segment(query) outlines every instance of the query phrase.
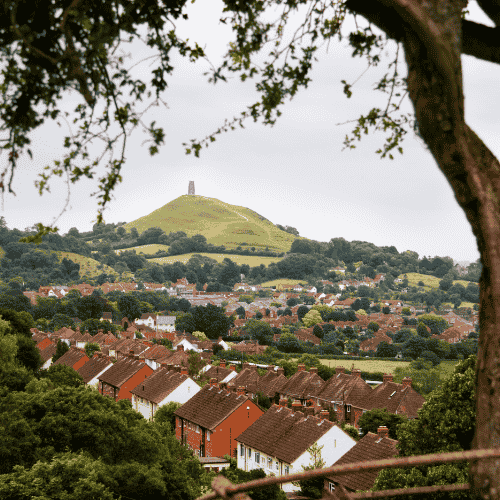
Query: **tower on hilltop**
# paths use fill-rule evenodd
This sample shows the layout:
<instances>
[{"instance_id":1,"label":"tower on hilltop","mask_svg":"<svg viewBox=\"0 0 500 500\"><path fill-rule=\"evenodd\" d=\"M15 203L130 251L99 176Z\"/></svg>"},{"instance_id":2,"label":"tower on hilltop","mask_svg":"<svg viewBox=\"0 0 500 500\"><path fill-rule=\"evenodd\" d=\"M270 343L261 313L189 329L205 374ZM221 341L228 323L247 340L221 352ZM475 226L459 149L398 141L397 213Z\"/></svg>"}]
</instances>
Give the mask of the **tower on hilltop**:
<instances>
[{"instance_id":1,"label":"tower on hilltop","mask_svg":"<svg viewBox=\"0 0 500 500\"><path fill-rule=\"evenodd\" d=\"M194 181L189 181L188 195L195 195L195 190Z\"/></svg>"}]
</instances>

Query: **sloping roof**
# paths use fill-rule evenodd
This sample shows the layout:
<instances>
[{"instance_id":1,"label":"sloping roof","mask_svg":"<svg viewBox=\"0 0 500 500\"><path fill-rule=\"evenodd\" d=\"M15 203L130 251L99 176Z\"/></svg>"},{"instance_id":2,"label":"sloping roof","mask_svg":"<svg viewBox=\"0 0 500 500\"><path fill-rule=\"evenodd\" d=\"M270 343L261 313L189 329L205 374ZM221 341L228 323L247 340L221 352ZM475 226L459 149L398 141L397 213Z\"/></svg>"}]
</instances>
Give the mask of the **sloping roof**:
<instances>
[{"instance_id":1,"label":"sloping roof","mask_svg":"<svg viewBox=\"0 0 500 500\"><path fill-rule=\"evenodd\" d=\"M216 429L217 425L227 418L244 403L251 401L248 397L224 390L216 386L205 385L198 393L191 398L175 412L175 415L210 430Z\"/></svg>"},{"instance_id":2,"label":"sloping roof","mask_svg":"<svg viewBox=\"0 0 500 500\"><path fill-rule=\"evenodd\" d=\"M111 360L108 356L104 356L100 353L98 354L96 353L90 360L77 370L82 377L85 384L89 382L100 373L105 369L113 364Z\"/></svg>"},{"instance_id":3,"label":"sloping roof","mask_svg":"<svg viewBox=\"0 0 500 500\"><path fill-rule=\"evenodd\" d=\"M325 384L318 395L319 399L327 401L344 401L348 404L364 407L365 402L372 394L372 388L360 377L343 373L338 373L340 374L333 375Z\"/></svg>"},{"instance_id":4,"label":"sloping roof","mask_svg":"<svg viewBox=\"0 0 500 500\"><path fill-rule=\"evenodd\" d=\"M304 417L302 411L294 411L286 407L274 405L269 409L255 422L237 437L237 441L290 464L298 458L312 445L336 424L313 416Z\"/></svg>"},{"instance_id":5,"label":"sloping roof","mask_svg":"<svg viewBox=\"0 0 500 500\"><path fill-rule=\"evenodd\" d=\"M339 465L363 461L385 459L395 457L398 453L396 447L397 441L387 437L381 438L376 434L369 432L336 462L332 465ZM349 474L334 476L326 476L326 478L342 485L354 491L362 490L363 491L371 489L380 470L364 470Z\"/></svg>"},{"instance_id":6,"label":"sloping roof","mask_svg":"<svg viewBox=\"0 0 500 500\"><path fill-rule=\"evenodd\" d=\"M321 390L325 383L316 373L310 372L303 370L298 370L293 376L288 379L286 383L281 389L282 393L296 398L303 399L313 395L315 396L320 393Z\"/></svg>"},{"instance_id":7,"label":"sloping roof","mask_svg":"<svg viewBox=\"0 0 500 500\"><path fill-rule=\"evenodd\" d=\"M377 408L379 409L386 408L389 413L405 414L410 418L416 418L418 410L422 407L425 402L425 398L418 393L411 387L406 387L402 384L400 384L390 381L388 381L381 384L373 390L371 395L365 402L363 408L370 410Z\"/></svg>"},{"instance_id":8,"label":"sloping roof","mask_svg":"<svg viewBox=\"0 0 500 500\"><path fill-rule=\"evenodd\" d=\"M54 365L58 365L60 364L72 367L79 361L84 358L90 359L86 355L83 349L71 347L66 353L54 362Z\"/></svg>"},{"instance_id":9,"label":"sloping roof","mask_svg":"<svg viewBox=\"0 0 500 500\"><path fill-rule=\"evenodd\" d=\"M159 403L165 399L169 394L186 380L189 378L187 375L179 373L173 370L168 370L165 368L160 368L130 391L133 394L155 403Z\"/></svg>"},{"instance_id":10,"label":"sloping roof","mask_svg":"<svg viewBox=\"0 0 500 500\"><path fill-rule=\"evenodd\" d=\"M176 316L157 316L157 325L175 325Z\"/></svg>"},{"instance_id":11,"label":"sloping roof","mask_svg":"<svg viewBox=\"0 0 500 500\"><path fill-rule=\"evenodd\" d=\"M56 344L52 343L51 344L41 351L40 350L40 355L42 360L44 363L53 356L56 352L57 348Z\"/></svg>"},{"instance_id":12,"label":"sloping roof","mask_svg":"<svg viewBox=\"0 0 500 500\"><path fill-rule=\"evenodd\" d=\"M146 366L151 372L154 371L143 362L125 357L120 359L109 369L100 376L99 375L99 380L115 387L120 387L130 378Z\"/></svg>"},{"instance_id":13,"label":"sloping roof","mask_svg":"<svg viewBox=\"0 0 500 500\"><path fill-rule=\"evenodd\" d=\"M244 368L239 372L237 376L232 379L228 384L228 388L237 388L241 386L251 393L256 394L258 390L259 381L260 377L257 371L257 367L255 365L245 366L244 364Z\"/></svg>"},{"instance_id":14,"label":"sloping roof","mask_svg":"<svg viewBox=\"0 0 500 500\"><path fill-rule=\"evenodd\" d=\"M211 366L204 374L208 380L214 378L219 382L225 379L233 370L226 368L222 368L219 366Z\"/></svg>"}]
</instances>

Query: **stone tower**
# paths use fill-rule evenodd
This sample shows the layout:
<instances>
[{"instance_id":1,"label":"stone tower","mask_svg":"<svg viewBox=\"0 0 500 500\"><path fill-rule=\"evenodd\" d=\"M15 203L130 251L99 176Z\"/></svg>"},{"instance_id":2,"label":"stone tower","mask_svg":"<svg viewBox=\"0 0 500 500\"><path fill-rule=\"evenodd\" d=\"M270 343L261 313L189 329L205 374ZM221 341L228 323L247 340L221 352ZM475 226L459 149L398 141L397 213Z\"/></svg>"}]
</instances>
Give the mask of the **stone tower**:
<instances>
[{"instance_id":1,"label":"stone tower","mask_svg":"<svg viewBox=\"0 0 500 500\"><path fill-rule=\"evenodd\" d=\"M189 181L188 195L195 195L195 190L194 181Z\"/></svg>"}]
</instances>

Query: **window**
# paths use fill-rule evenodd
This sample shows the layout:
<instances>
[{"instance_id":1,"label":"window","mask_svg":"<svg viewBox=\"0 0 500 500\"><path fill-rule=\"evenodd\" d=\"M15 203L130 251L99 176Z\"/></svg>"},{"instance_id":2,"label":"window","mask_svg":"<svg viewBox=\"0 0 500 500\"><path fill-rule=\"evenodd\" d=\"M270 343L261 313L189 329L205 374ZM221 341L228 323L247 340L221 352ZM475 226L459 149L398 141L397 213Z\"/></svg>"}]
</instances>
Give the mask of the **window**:
<instances>
[{"instance_id":1,"label":"window","mask_svg":"<svg viewBox=\"0 0 500 500\"><path fill-rule=\"evenodd\" d=\"M349 413L351 410L351 405L346 405L347 410L345 410Z\"/></svg>"},{"instance_id":2,"label":"window","mask_svg":"<svg viewBox=\"0 0 500 500\"><path fill-rule=\"evenodd\" d=\"M335 484L333 482L329 482L329 491L332 492L335 490Z\"/></svg>"},{"instance_id":3,"label":"window","mask_svg":"<svg viewBox=\"0 0 500 500\"><path fill-rule=\"evenodd\" d=\"M252 451L250 447L248 450L248 456L251 461L252 455Z\"/></svg>"},{"instance_id":4,"label":"window","mask_svg":"<svg viewBox=\"0 0 500 500\"><path fill-rule=\"evenodd\" d=\"M211 434L209 430L207 430L206 433L206 437L207 441L210 441L210 434Z\"/></svg>"},{"instance_id":5,"label":"window","mask_svg":"<svg viewBox=\"0 0 500 500\"><path fill-rule=\"evenodd\" d=\"M334 409L336 412L337 408L337 403L334 403Z\"/></svg>"},{"instance_id":6,"label":"window","mask_svg":"<svg viewBox=\"0 0 500 500\"><path fill-rule=\"evenodd\" d=\"M260 452L255 452L255 461L258 463L260 463Z\"/></svg>"},{"instance_id":7,"label":"window","mask_svg":"<svg viewBox=\"0 0 500 500\"><path fill-rule=\"evenodd\" d=\"M240 456L244 457L245 453L245 448L243 444L240 444Z\"/></svg>"},{"instance_id":8,"label":"window","mask_svg":"<svg viewBox=\"0 0 500 500\"><path fill-rule=\"evenodd\" d=\"M279 470L279 465L278 461L275 462L276 470Z\"/></svg>"},{"instance_id":9,"label":"window","mask_svg":"<svg viewBox=\"0 0 500 500\"><path fill-rule=\"evenodd\" d=\"M284 470L285 474L287 475L289 474L289 470L291 468L287 465L285 465Z\"/></svg>"},{"instance_id":10,"label":"window","mask_svg":"<svg viewBox=\"0 0 500 500\"><path fill-rule=\"evenodd\" d=\"M268 462L267 466L270 470L272 467L272 458L268 457Z\"/></svg>"}]
</instances>

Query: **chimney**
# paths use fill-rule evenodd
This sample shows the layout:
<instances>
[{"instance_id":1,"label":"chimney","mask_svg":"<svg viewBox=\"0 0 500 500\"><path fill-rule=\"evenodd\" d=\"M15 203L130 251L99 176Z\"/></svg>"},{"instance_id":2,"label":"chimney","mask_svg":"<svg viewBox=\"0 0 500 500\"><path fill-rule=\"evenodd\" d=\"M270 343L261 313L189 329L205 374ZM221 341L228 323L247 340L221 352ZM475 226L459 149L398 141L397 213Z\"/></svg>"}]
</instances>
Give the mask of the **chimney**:
<instances>
[{"instance_id":1,"label":"chimney","mask_svg":"<svg viewBox=\"0 0 500 500\"><path fill-rule=\"evenodd\" d=\"M180 373L184 375L188 375L188 371L187 367L183 366L182 365Z\"/></svg>"},{"instance_id":2,"label":"chimney","mask_svg":"<svg viewBox=\"0 0 500 500\"><path fill-rule=\"evenodd\" d=\"M250 364L246 362L244 364L243 362L242 369L243 370L250 367Z\"/></svg>"},{"instance_id":3,"label":"chimney","mask_svg":"<svg viewBox=\"0 0 500 500\"><path fill-rule=\"evenodd\" d=\"M279 367L277 370L278 375L283 375L284 377L284 369L283 367Z\"/></svg>"},{"instance_id":4,"label":"chimney","mask_svg":"<svg viewBox=\"0 0 500 500\"><path fill-rule=\"evenodd\" d=\"M405 377L402 381L403 388L410 387L408 388L412 388L412 379L408 377Z\"/></svg>"},{"instance_id":5,"label":"chimney","mask_svg":"<svg viewBox=\"0 0 500 500\"><path fill-rule=\"evenodd\" d=\"M377 434L380 439L383 438L388 438L389 436L389 429L385 426L379 426L377 430Z\"/></svg>"},{"instance_id":6,"label":"chimney","mask_svg":"<svg viewBox=\"0 0 500 500\"><path fill-rule=\"evenodd\" d=\"M325 409L321 410L319 415L321 419L324 419L329 420L329 411Z\"/></svg>"},{"instance_id":7,"label":"chimney","mask_svg":"<svg viewBox=\"0 0 500 500\"><path fill-rule=\"evenodd\" d=\"M226 361L222 359L221 358L219 366L222 368L226 368Z\"/></svg>"},{"instance_id":8,"label":"chimney","mask_svg":"<svg viewBox=\"0 0 500 500\"><path fill-rule=\"evenodd\" d=\"M305 371L305 364L298 364L298 371Z\"/></svg>"},{"instance_id":9,"label":"chimney","mask_svg":"<svg viewBox=\"0 0 500 500\"><path fill-rule=\"evenodd\" d=\"M168 364L166 362L162 362L160 363L159 363L161 368L164 368L168 370Z\"/></svg>"},{"instance_id":10,"label":"chimney","mask_svg":"<svg viewBox=\"0 0 500 500\"><path fill-rule=\"evenodd\" d=\"M297 410L302 408L302 405L300 401L295 399L294 400L292 404L292 410L297 411Z\"/></svg>"},{"instance_id":11,"label":"chimney","mask_svg":"<svg viewBox=\"0 0 500 500\"><path fill-rule=\"evenodd\" d=\"M339 366L337 366L335 370L335 372L337 375L341 373L345 373L345 367Z\"/></svg>"},{"instance_id":12,"label":"chimney","mask_svg":"<svg viewBox=\"0 0 500 500\"><path fill-rule=\"evenodd\" d=\"M174 370L174 365L170 363L168 364L167 365L167 370L170 371Z\"/></svg>"},{"instance_id":13,"label":"chimney","mask_svg":"<svg viewBox=\"0 0 500 500\"><path fill-rule=\"evenodd\" d=\"M132 356L134 356L134 352L131 348L129 351L129 355Z\"/></svg>"},{"instance_id":14,"label":"chimney","mask_svg":"<svg viewBox=\"0 0 500 500\"><path fill-rule=\"evenodd\" d=\"M281 397L279 401L279 406L283 407L287 407L288 401L286 397Z\"/></svg>"},{"instance_id":15,"label":"chimney","mask_svg":"<svg viewBox=\"0 0 500 500\"><path fill-rule=\"evenodd\" d=\"M351 375L356 377L361 378L361 370L359 369L353 369L351 373Z\"/></svg>"},{"instance_id":16,"label":"chimney","mask_svg":"<svg viewBox=\"0 0 500 500\"><path fill-rule=\"evenodd\" d=\"M181 372L181 368L180 365L176 365L175 364L174 369L177 373L180 373Z\"/></svg>"},{"instance_id":17,"label":"chimney","mask_svg":"<svg viewBox=\"0 0 500 500\"><path fill-rule=\"evenodd\" d=\"M393 382L393 376L392 374L388 374L384 373L383 378L383 382Z\"/></svg>"},{"instance_id":18,"label":"chimney","mask_svg":"<svg viewBox=\"0 0 500 500\"><path fill-rule=\"evenodd\" d=\"M242 395L240 396L245 396L245 387L243 386L238 386L237 390L237 394L238 396Z\"/></svg>"},{"instance_id":19,"label":"chimney","mask_svg":"<svg viewBox=\"0 0 500 500\"><path fill-rule=\"evenodd\" d=\"M270 365L267 367L267 371L269 372L273 372L275 367L274 365Z\"/></svg>"},{"instance_id":20,"label":"chimney","mask_svg":"<svg viewBox=\"0 0 500 500\"><path fill-rule=\"evenodd\" d=\"M218 383L216 378L211 378L210 381L210 387L218 387Z\"/></svg>"},{"instance_id":21,"label":"chimney","mask_svg":"<svg viewBox=\"0 0 500 500\"><path fill-rule=\"evenodd\" d=\"M309 369L309 373L313 374L313 373L317 375L318 373L318 368L316 367L312 367Z\"/></svg>"},{"instance_id":22,"label":"chimney","mask_svg":"<svg viewBox=\"0 0 500 500\"><path fill-rule=\"evenodd\" d=\"M230 370L235 371L236 371L236 368L234 364L230 364L229 367Z\"/></svg>"},{"instance_id":23,"label":"chimney","mask_svg":"<svg viewBox=\"0 0 500 500\"><path fill-rule=\"evenodd\" d=\"M184 351L184 345L178 345L177 347L177 351Z\"/></svg>"}]
</instances>

